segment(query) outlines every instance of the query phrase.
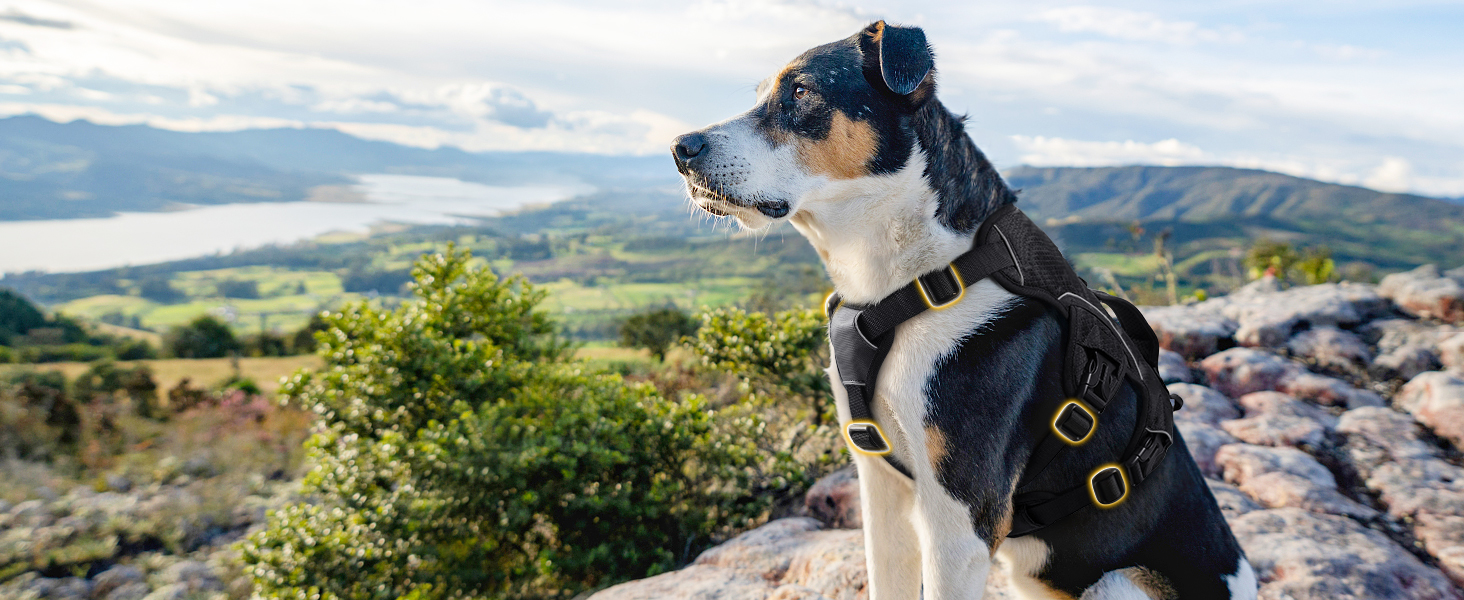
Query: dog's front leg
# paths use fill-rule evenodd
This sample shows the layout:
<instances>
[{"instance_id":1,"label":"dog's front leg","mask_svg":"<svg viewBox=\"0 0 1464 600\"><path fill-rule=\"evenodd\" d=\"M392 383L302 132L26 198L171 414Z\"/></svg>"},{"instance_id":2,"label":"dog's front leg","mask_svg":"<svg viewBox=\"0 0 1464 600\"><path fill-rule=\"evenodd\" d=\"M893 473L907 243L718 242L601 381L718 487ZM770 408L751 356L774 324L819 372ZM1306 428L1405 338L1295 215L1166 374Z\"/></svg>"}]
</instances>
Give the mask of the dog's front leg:
<instances>
[{"instance_id":1,"label":"dog's front leg","mask_svg":"<svg viewBox=\"0 0 1464 600\"><path fill-rule=\"evenodd\" d=\"M854 460L858 469L861 495L861 507L868 571L869 600L917 600L921 593L920 546L912 519L915 506L915 493L912 482L896 471L884 459L855 453Z\"/></svg>"},{"instance_id":2,"label":"dog's front leg","mask_svg":"<svg viewBox=\"0 0 1464 600\"><path fill-rule=\"evenodd\" d=\"M940 484L927 478L922 480L916 491L915 527L918 533L923 560L924 600L977 600L983 597L991 565L990 545L977 535L972 524L970 509L950 495Z\"/></svg>"}]
</instances>

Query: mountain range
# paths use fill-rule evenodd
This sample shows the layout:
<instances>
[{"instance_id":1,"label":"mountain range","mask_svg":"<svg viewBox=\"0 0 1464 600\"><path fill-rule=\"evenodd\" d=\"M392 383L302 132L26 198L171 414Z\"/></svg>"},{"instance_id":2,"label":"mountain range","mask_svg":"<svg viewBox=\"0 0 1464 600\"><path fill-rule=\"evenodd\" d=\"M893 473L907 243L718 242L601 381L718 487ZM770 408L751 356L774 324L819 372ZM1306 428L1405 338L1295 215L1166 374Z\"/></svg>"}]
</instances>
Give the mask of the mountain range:
<instances>
[{"instance_id":1,"label":"mountain range","mask_svg":"<svg viewBox=\"0 0 1464 600\"><path fill-rule=\"evenodd\" d=\"M574 181L600 185L637 185L647 181L664 182L676 177L666 157L628 157L545 152L500 152L472 153L453 148L424 149L362 139L329 129L263 129L228 132L178 132L141 125L107 126L80 120L62 124L32 115L0 119L0 220L105 217L120 211L156 211L182 204L211 204L305 200L317 186L348 184L354 174L385 173L440 176L488 184L507 185Z\"/></svg>"},{"instance_id":2,"label":"mountain range","mask_svg":"<svg viewBox=\"0 0 1464 600\"><path fill-rule=\"evenodd\" d=\"M158 211L182 205L309 200L315 191L352 182L355 174L386 173L440 176L496 185L581 182L605 189L665 188L678 180L667 156L632 157L546 152L468 152L454 148L425 149L362 139L331 129L264 129L229 132L177 132L141 125L109 126L80 121L60 124L32 115L0 119L0 220L102 217L121 211ZM1464 203L1322 182L1271 172L1223 167L1124 166L1099 168L1017 167L1004 175L1020 191L1020 206L1077 250L1104 251L1135 221L1175 231L1175 243L1223 239L1230 247L1262 236L1331 248L1342 258L1391 268L1432 261L1448 265L1464 262Z\"/></svg>"}]
</instances>

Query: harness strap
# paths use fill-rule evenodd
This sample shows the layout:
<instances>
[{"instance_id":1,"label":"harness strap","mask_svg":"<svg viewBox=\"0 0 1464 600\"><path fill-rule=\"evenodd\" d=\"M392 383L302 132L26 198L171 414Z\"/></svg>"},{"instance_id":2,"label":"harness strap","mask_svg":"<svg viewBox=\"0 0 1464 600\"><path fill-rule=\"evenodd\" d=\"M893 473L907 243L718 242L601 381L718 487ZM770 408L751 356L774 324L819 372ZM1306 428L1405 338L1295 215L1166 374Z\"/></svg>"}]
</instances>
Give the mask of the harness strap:
<instances>
[{"instance_id":1,"label":"harness strap","mask_svg":"<svg viewBox=\"0 0 1464 600\"><path fill-rule=\"evenodd\" d=\"M958 257L944 269L922 275L872 306L843 304L837 294L831 295L825 308L830 318L829 330L835 362L848 398L851 421L844 429L847 440L855 448L867 454L885 456L898 471L909 472L889 456L890 444L874 420L871 407L878 370L892 345L894 330L898 325L927 310L939 310L954 304L964 296L966 287L987 278L992 272L1015 265L1012 255L1002 244L986 244L977 246Z\"/></svg>"},{"instance_id":2,"label":"harness strap","mask_svg":"<svg viewBox=\"0 0 1464 600\"><path fill-rule=\"evenodd\" d=\"M1013 526L1007 537L1020 537L1047 526L1091 504L1103 509L1116 507L1160 465L1174 441L1172 413L1183 403L1167 391L1157 373L1158 339L1136 307L1126 301L1088 289L1044 233L1013 205L1006 205L989 216L978 232L975 246L942 269L926 273L873 305L844 304L836 293L830 296L825 306L833 355L847 398L851 419L843 431L852 450L881 457L907 477L913 474L891 454L892 446L874 419L871 407L879 368L892 346L897 326L927 310L940 310L960 302L967 287L989 277L1012 293L1037 298L1059 310L1065 318L1063 390L1072 395L1052 417L1051 430L1035 447L1015 490ZM1132 383L1138 404L1135 426L1119 462L1098 466L1083 484L1060 492L1029 490L1034 480L1069 447L1086 443L1099 428L1098 417L1119 395L1125 383ZM1118 319L1113 319L1099 307L1105 303Z\"/></svg>"}]
</instances>

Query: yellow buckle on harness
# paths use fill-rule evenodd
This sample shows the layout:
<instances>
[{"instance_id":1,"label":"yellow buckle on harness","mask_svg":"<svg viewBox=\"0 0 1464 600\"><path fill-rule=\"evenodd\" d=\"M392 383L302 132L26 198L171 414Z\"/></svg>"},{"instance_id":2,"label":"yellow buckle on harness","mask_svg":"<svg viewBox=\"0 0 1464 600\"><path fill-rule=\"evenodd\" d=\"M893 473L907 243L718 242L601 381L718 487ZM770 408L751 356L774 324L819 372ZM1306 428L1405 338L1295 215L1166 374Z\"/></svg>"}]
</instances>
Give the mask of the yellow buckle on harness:
<instances>
[{"instance_id":1,"label":"yellow buckle on harness","mask_svg":"<svg viewBox=\"0 0 1464 600\"><path fill-rule=\"evenodd\" d=\"M947 267L950 271L957 286L958 292L954 298L947 302L937 305L931 299L931 294L925 287L919 276L915 278L914 282L918 290L923 301L930 310L941 310L958 303L964 296L966 289L959 272L952 262Z\"/></svg>"},{"instance_id":2,"label":"yellow buckle on harness","mask_svg":"<svg viewBox=\"0 0 1464 600\"><path fill-rule=\"evenodd\" d=\"M847 424L844 428L843 434L849 447L858 453L871 456L882 456L890 453L892 449L888 441L878 424L871 420L855 420ZM870 440L883 448L867 449L856 442L854 438L856 434L862 437L868 436L874 438Z\"/></svg>"},{"instance_id":3,"label":"yellow buckle on harness","mask_svg":"<svg viewBox=\"0 0 1464 600\"><path fill-rule=\"evenodd\" d=\"M1064 442L1071 446L1081 446L1091 438L1098 428L1098 419L1095 412L1084 403L1076 399L1070 399L1061 405L1055 413L1050 426L1053 433ZM1072 436L1071 432L1064 428L1064 416L1068 415L1070 411L1076 411L1086 416L1090 424L1086 432L1076 439ZM1068 418L1074 418L1070 414Z\"/></svg>"},{"instance_id":4,"label":"yellow buckle on harness","mask_svg":"<svg viewBox=\"0 0 1464 600\"><path fill-rule=\"evenodd\" d=\"M1119 465L1115 463L1109 463L1099 467L1092 472L1088 479L1088 489L1091 498L1097 508L1108 509L1116 507L1126 499L1129 494L1131 487L1126 471ZM1121 486L1121 490L1114 491L1114 482Z\"/></svg>"}]
</instances>

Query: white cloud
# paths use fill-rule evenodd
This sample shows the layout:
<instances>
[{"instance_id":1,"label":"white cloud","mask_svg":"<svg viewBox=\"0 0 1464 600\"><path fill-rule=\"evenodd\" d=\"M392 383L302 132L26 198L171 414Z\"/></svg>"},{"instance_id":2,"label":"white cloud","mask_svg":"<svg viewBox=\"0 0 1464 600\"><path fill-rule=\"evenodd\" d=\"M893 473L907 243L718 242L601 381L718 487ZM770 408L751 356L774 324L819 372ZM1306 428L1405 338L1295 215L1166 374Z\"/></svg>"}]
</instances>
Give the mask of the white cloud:
<instances>
[{"instance_id":1,"label":"white cloud","mask_svg":"<svg viewBox=\"0 0 1464 600\"><path fill-rule=\"evenodd\" d=\"M1244 42L1245 36L1235 31L1225 32L1200 27L1197 23L1186 21L1168 21L1152 13L1097 6L1072 6L1046 10L1037 14L1036 19L1054 24L1060 31L1074 33L1079 32L1094 33L1124 40L1168 43L1173 44L1191 44L1197 42Z\"/></svg>"},{"instance_id":2,"label":"white cloud","mask_svg":"<svg viewBox=\"0 0 1464 600\"><path fill-rule=\"evenodd\" d=\"M1020 158L1021 162L1035 166L1079 166L1084 167L1153 164L1168 166L1202 163L1213 159L1199 148L1172 138L1152 143L1144 143L1131 140L1102 142L1073 140L1053 137L1013 135L1012 140L1023 153Z\"/></svg>"},{"instance_id":3,"label":"white cloud","mask_svg":"<svg viewBox=\"0 0 1464 600\"><path fill-rule=\"evenodd\" d=\"M1382 163L1363 181L1364 185L1379 190L1395 192L1407 192L1413 187L1413 169L1409 161L1403 158L1390 156L1385 158Z\"/></svg>"}]
</instances>

